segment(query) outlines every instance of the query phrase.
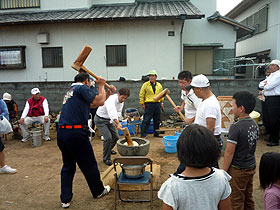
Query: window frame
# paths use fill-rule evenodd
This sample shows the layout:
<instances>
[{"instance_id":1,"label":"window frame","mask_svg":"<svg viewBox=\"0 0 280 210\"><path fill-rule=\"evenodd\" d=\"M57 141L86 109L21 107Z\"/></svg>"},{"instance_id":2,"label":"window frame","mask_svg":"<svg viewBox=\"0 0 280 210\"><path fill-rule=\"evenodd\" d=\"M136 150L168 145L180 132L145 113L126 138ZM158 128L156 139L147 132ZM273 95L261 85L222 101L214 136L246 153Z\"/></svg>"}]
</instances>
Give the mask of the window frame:
<instances>
[{"instance_id":1,"label":"window frame","mask_svg":"<svg viewBox=\"0 0 280 210\"><path fill-rule=\"evenodd\" d=\"M42 68L61 68L65 67L63 65L63 47L61 46L57 46L55 47L41 47L42 57ZM47 49L61 49L61 52L58 52L62 54L60 55L56 55L59 56L61 57L61 64L57 65L46 65L44 61L45 61L44 58L44 50Z\"/></svg>"},{"instance_id":2,"label":"window frame","mask_svg":"<svg viewBox=\"0 0 280 210\"><path fill-rule=\"evenodd\" d=\"M26 46L1 46L0 48L0 70L18 69L25 69L26 67L26 61L25 50ZM20 63L18 64L6 64L6 66L1 65L1 58L2 54L1 52L7 52L9 51L19 51L20 53Z\"/></svg>"},{"instance_id":3,"label":"window frame","mask_svg":"<svg viewBox=\"0 0 280 210\"><path fill-rule=\"evenodd\" d=\"M110 67L119 66L127 66L127 45L123 44L124 45L106 45L106 66ZM115 59L114 57L115 63L109 63L109 48L114 48L115 54ZM120 59L118 52L119 47L124 47L124 50L125 62L121 63L120 61L121 57Z\"/></svg>"},{"instance_id":4,"label":"window frame","mask_svg":"<svg viewBox=\"0 0 280 210\"><path fill-rule=\"evenodd\" d=\"M244 40L253 36L264 32L267 31L268 25L268 9L269 9L268 5L266 5L260 9L256 12L239 22L241 23L254 28L256 29L253 33L245 35L238 37L238 33L239 34L237 31L237 42ZM261 28L260 25L260 23L262 19L260 16L260 15L263 11L265 14L265 22L263 23L264 27Z\"/></svg>"}]
</instances>

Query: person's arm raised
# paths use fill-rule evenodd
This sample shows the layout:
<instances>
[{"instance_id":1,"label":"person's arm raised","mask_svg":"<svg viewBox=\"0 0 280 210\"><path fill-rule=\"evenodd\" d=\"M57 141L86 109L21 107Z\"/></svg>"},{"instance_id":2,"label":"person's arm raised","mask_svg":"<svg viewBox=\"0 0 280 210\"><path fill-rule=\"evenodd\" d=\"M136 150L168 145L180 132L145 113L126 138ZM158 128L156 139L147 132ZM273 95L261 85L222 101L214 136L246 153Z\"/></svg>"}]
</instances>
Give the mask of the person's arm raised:
<instances>
[{"instance_id":1,"label":"person's arm raised","mask_svg":"<svg viewBox=\"0 0 280 210\"><path fill-rule=\"evenodd\" d=\"M106 82L106 80L104 78L100 77L97 81L96 79L96 83L98 86L98 93L91 104L91 107L96 107L104 105L104 103L106 99L106 92L104 87Z\"/></svg>"}]
</instances>

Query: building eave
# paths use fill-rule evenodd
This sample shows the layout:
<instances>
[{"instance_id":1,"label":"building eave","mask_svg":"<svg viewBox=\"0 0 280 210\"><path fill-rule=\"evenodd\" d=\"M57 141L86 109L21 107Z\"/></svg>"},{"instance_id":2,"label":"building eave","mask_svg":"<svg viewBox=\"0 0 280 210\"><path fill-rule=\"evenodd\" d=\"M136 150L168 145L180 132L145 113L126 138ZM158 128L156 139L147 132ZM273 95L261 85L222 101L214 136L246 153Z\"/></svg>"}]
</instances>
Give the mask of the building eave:
<instances>
[{"instance_id":1,"label":"building eave","mask_svg":"<svg viewBox=\"0 0 280 210\"><path fill-rule=\"evenodd\" d=\"M249 26L242 24L238 21L231 19L231 18L220 15L220 13L219 12L215 12L215 13L207 18L208 21L211 22L216 21L220 21L227 24L231 25L231 26L239 28L244 30L250 33L254 32L255 30L256 29Z\"/></svg>"},{"instance_id":2,"label":"building eave","mask_svg":"<svg viewBox=\"0 0 280 210\"><path fill-rule=\"evenodd\" d=\"M230 11L225 15L227 17L233 19L237 17L237 16L241 14L246 10L259 1L260 0L244 0L242 1Z\"/></svg>"},{"instance_id":3,"label":"building eave","mask_svg":"<svg viewBox=\"0 0 280 210\"><path fill-rule=\"evenodd\" d=\"M200 12L197 7L190 2L186 0L174 0L168 1L162 0L160 1L140 1L133 4L104 5L95 5L88 9L66 10L56 11L52 11L12 13L0 13L0 25L8 25L31 24L47 23L76 22L85 22L121 20L143 20L166 19L199 19L204 17L205 15Z\"/></svg>"}]
</instances>

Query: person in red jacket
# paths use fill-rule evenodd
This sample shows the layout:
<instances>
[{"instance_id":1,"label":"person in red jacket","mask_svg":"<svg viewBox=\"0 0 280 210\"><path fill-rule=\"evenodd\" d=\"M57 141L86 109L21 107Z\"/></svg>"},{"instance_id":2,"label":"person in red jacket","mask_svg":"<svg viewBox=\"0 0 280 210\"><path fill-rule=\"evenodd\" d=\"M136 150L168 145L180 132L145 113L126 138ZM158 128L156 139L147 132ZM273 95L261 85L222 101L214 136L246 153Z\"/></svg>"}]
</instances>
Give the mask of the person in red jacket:
<instances>
[{"instance_id":1,"label":"person in red jacket","mask_svg":"<svg viewBox=\"0 0 280 210\"><path fill-rule=\"evenodd\" d=\"M23 136L22 142L25 142L29 140L30 136L28 129L28 125L38 121L44 125L44 137L43 137L45 141L50 141L49 132L50 123L49 114L49 107L47 99L40 95L40 90L37 88L33 88L31 91L32 96L31 98L27 100L24 110L23 109L22 115L20 119L20 127L22 132L22 136Z\"/></svg>"}]
</instances>

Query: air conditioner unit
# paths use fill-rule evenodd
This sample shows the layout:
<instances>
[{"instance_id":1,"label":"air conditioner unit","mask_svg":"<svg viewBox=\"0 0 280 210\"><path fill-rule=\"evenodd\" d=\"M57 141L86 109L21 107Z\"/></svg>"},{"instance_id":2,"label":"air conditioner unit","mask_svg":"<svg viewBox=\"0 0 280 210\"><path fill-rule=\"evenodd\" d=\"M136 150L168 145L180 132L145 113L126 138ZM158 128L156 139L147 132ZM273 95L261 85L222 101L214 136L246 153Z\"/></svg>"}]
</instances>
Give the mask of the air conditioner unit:
<instances>
[{"instance_id":1,"label":"air conditioner unit","mask_svg":"<svg viewBox=\"0 0 280 210\"><path fill-rule=\"evenodd\" d=\"M38 43L41 44L48 44L49 42L49 33L45 32L43 33L38 33L37 38Z\"/></svg>"}]
</instances>

